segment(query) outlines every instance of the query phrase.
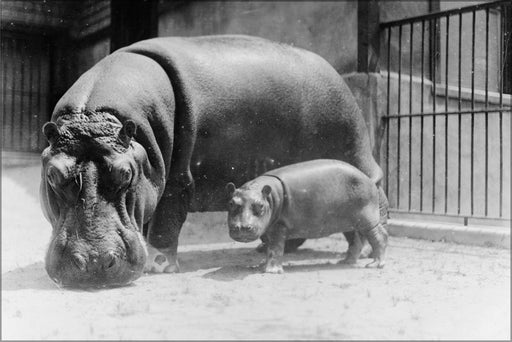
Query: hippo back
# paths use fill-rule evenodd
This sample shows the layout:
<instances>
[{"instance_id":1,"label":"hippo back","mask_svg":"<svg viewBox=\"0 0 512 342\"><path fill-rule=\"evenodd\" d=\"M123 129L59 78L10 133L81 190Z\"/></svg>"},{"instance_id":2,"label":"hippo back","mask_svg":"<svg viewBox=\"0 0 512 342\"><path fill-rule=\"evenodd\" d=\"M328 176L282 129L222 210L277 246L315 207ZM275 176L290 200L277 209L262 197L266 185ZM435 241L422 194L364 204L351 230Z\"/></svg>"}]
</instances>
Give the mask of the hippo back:
<instances>
[{"instance_id":1,"label":"hippo back","mask_svg":"<svg viewBox=\"0 0 512 342\"><path fill-rule=\"evenodd\" d=\"M324 158L344 160L355 166L376 182L380 181L383 173L372 157L367 129L354 97L340 76L331 65L318 55L305 50L255 37L233 35L229 36L211 36L187 38L171 37L146 40L120 50L146 56L155 60L165 69L172 83L176 103L174 152L172 156L171 173L192 172L196 189L192 210L223 210L223 186L230 180L238 186L270 169L306 160Z\"/></svg>"}]
</instances>

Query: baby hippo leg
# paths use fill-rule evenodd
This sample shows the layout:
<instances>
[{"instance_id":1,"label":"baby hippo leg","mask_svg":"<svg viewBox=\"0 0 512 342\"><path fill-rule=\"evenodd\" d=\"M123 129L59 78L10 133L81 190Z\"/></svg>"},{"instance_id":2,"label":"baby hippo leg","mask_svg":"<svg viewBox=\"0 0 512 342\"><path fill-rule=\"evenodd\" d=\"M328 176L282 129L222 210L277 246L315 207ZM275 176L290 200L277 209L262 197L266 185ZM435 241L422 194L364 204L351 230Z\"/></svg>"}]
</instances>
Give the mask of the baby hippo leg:
<instances>
[{"instance_id":1,"label":"baby hippo leg","mask_svg":"<svg viewBox=\"0 0 512 342\"><path fill-rule=\"evenodd\" d=\"M282 225L271 227L270 231L267 235L268 239L266 254L266 261L264 265L264 272L267 273L279 274L283 273L282 260L282 256L283 256L286 238L286 228Z\"/></svg>"},{"instance_id":2,"label":"baby hippo leg","mask_svg":"<svg viewBox=\"0 0 512 342\"><path fill-rule=\"evenodd\" d=\"M385 228L379 223L377 226L363 233L367 238L373 250L374 257L374 261L366 265L366 267L374 267L383 268L385 264L385 255L388 239L388 234Z\"/></svg>"},{"instance_id":3,"label":"baby hippo leg","mask_svg":"<svg viewBox=\"0 0 512 342\"><path fill-rule=\"evenodd\" d=\"M345 232L344 235L349 245L348 248L345 259L341 260L340 263L350 265L356 264L357 261L360 256L364 244L364 240L360 233L355 231L351 231L349 232Z\"/></svg>"}]
</instances>

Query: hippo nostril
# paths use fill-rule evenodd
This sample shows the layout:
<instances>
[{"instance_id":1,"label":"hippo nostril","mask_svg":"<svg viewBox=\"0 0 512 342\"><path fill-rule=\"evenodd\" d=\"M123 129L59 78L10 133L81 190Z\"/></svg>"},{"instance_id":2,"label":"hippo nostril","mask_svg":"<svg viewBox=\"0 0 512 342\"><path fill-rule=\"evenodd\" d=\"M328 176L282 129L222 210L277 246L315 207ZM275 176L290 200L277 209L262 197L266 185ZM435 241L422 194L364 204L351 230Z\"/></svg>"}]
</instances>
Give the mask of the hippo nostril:
<instances>
[{"instance_id":1,"label":"hippo nostril","mask_svg":"<svg viewBox=\"0 0 512 342\"><path fill-rule=\"evenodd\" d=\"M111 251L107 253L107 257L106 255L104 266L105 264L107 269L112 267L115 266L117 258L116 254L112 251Z\"/></svg>"},{"instance_id":2,"label":"hippo nostril","mask_svg":"<svg viewBox=\"0 0 512 342\"><path fill-rule=\"evenodd\" d=\"M241 230L245 232L249 232L254 230L254 227L249 225L250 226L243 226Z\"/></svg>"},{"instance_id":3,"label":"hippo nostril","mask_svg":"<svg viewBox=\"0 0 512 342\"><path fill-rule=\"evenodd\" d=\"M83 272L86 270L86 261L84 257L79 254L74 254L72 257L73 262L78 269Z\"/></svg>"}]
</instances>

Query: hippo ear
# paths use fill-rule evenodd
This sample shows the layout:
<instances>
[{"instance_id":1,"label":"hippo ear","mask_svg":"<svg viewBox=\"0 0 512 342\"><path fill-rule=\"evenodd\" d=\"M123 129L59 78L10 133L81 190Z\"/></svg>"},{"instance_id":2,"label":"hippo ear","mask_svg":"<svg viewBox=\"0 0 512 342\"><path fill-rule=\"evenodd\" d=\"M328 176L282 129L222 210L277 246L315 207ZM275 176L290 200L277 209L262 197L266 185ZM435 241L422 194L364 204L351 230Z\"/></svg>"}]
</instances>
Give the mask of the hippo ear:
<instances>
[{"instance_id":1,"label":"hippo ear","mask_svg":"<svg viewBox=\"0 0 512 342\"><path fill-rule=\"evenodd\" d=\"M235 192L236 188L237 187L233 184L235 183L229 182L226 186L226 191L229 196L230 196Z\"/></svg>"},{"instance_id":2,"label":"hippo ear","mask_svg":"<svg viewBox=\"0 0 512 342\"><path fill-rule=\"evenodd\" d=\"M272 189L269 185L265 185L262 189L262 195L263 193L264 197L268 197L270 194L272 190Z\"/></svg>"},{"instance_id":3,"label":"hippo ear","mask_svg":"<svg viewBox=\"0 0 512 342\"><path fill-rule=\"evenodd\" d=\"M46 137L49 143L52 144L57 140L60 135L59 129L58 129L57 125L53 122L48 122L43 125L42 131L43 133Z\"/></svg>"},{"instance_id":4,"label":"hippo ear","mask_svg":"<svg viewBox=\"0 0 512 342\"><path fill-rule=\"evenodd\" d=\"M136 133L137 126L136 126L135 122L131 120L126 120L128 121L125 121L119 135L120 140L126 145L129 145L130 142L133 137Z\"/></svg>"}]
</instances>

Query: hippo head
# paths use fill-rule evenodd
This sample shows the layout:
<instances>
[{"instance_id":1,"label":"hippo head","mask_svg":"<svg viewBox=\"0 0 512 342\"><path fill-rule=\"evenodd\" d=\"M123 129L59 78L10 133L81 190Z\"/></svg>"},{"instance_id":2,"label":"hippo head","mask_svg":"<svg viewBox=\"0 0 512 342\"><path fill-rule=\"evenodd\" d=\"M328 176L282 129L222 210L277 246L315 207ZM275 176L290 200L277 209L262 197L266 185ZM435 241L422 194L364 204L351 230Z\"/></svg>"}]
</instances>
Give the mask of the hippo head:
<instances>
[{"instance_id":1,"label":"hippo head","mask_svg":"<svg viewBox=\"0 0 512 342\"><path fill-rule=\"evenodd\" d=\"M254 181L247 183L237 190L233 183L227 183L226 190L230 197L228 204L228 224L230 237L239 242L250 242L255 240L264 234L272 219L273 215L273 203L271 194L272 188L268 185L263 185Z\"/></svg>"},{"instance_id":2,"label":"hippo head","mask_svg":"<svg viewBox=\"0 0 512 342\"><path fill-rule=\"evenodd\" d=\"M43 212L52 225L53 231L46 257L46 271L58 285L74 287L88 287L111 286L127 284L141 275L147 254L142 234L142 226L155 209L157 198L156 191L147 176L150 167L145 149L133 139L136 129L135 122L128 120L123 124L114 116L107 113L83 112L60 115L55 122L47 122L42 129L50 144L42 153L42 175L40 193Z\"/></svg>"}]
</instances>

